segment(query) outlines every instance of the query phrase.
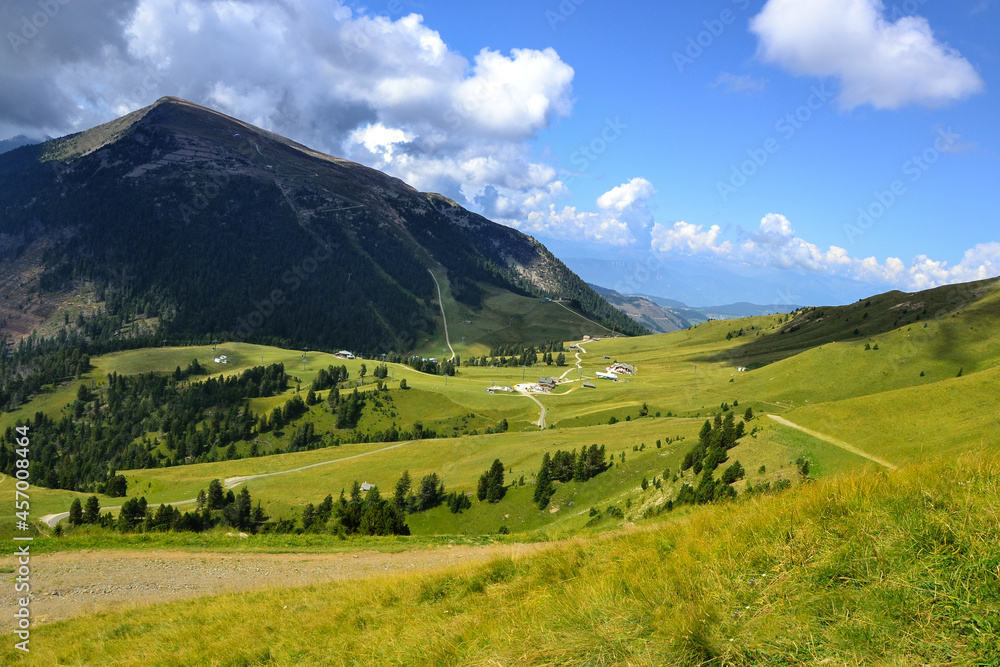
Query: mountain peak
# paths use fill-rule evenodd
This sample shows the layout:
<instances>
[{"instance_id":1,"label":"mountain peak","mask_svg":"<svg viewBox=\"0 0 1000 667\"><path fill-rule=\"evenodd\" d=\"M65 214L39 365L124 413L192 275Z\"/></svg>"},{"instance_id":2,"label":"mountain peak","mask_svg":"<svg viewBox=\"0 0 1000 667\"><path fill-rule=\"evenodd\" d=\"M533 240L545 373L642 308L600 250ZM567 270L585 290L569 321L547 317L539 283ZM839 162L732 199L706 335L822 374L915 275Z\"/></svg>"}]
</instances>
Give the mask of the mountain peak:
<instances>
[{"instance_id":1,"label":"mountain peak","mask_svg":"<svg viewBox=\"0 0 1000 667\"><path fill-rule=\"evenodd\" d=\"M513 229L489 221L440 196L421 193L400 180L366 166L332 157L240 120L176 97L165 97L148 106L88 131L48 142L32 153L0 160L0 179L9 174L28 185L20 188L0 187L0 209L10 213L0 224L0 233L38 238L47 259L45 288L54 293L86 280L101 284L113 306L143 313L143 321L157 322L157 340L212 335L381 352L413 349L441 335L433 302L443 298L476 325L467 332L487 347L519 341L519 335L494 325L536 305L519 300L563 295L577 301L581 318L560 309L554 314L563 324L541 328L567 339L590 332L595 318L626 334L645 331L612 308L536 241ZM495 313L486 300L504 293ZM519 304L514 312L504 310L512 300Z\"/></svg>"}]
</instances>

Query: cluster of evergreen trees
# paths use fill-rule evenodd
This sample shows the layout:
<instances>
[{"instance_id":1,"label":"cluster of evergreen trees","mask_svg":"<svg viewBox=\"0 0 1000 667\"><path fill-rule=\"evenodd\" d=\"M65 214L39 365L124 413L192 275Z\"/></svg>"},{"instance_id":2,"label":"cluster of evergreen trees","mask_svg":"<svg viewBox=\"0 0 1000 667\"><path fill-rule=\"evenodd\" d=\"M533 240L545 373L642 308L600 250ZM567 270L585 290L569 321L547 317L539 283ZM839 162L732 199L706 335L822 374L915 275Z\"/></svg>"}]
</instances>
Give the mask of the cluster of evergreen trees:
<instances>
[{"instance_id":1,"label":"cluster of evergreen trees","mask_svg":"<svg viewBox=\"0 0 1000 667\"><path fill-rule=\"evenodd\" d=\"M257 431L260 433L266 433L270 431L281 432L285 426L305 414L308 410L306 402L297 394L286 400L283 406L275 406L272 410L270 416L262 414L257 422Z\"/></svg>"},{"instance_id":2,"label":"cluster of evergreen trees","mask_svg":"<svg viewBox=\"0 0 1000 667\"><path fill-rule=\"evenodd\" d=\"M360 420L365 403L364 396L355 388L352 392L345 397L340 398L338 391L332 391L330 395L335 395L338 397L336 410L336 428L341 429L348 429L355 428Z\"/></svg>"},{"instance_id":3,"label":"cluster of evergreen trees","mask_svg":"<svg viewBox=\"0 0 1000 667\"><path fill-rule=\"evenodd\" d=\"M145 498L130 498L124 502L116 519L109 511L101 516L99 500L96 496L89 497L84 506L79 499L74 499L70 507L68 521L71 526L94 524L123 532L205 531L220 524L255 534L268 520L259 502L254 508L249 490L245 487L237 494L224 492L220 480L214 480L210 483L207 495L204 490L199 492L197 510L193 512L182 512L170 505L161 505L154 509L150 508Z\"/></svg>"},{"instance_id":4,"label":"cluster of evergreen trees","mask_svg":"<svg viewBox=\"0 0 1000 667\"><path fill-rule=\"evenodd\" d=\"M687 484L682 485L675 500L669 505L703 503L720 499L737 497L732 485L737 481L744 478L746 473L741 463L737 461L724 470L721 478L715 479L714 474L720 465L728 460L728 450L734 447L739 439L745 435L746 423L753 419L753 408L747 408L742 421L736 424L734 412L730 411L728 404L723 404L723 409L727 411L724 416L718 415L711 421L707 420L700 431L698 443L685 455L681 468L684 471L691 469L695 475L702 474L697 487ZM739 404L734 400L734 407Z\"/></svg>"},{"instance_id":5,"label":"cluster of evergreen trees","mask_svg":"<svg viewBox=\"0 0 1000 667\"><path fill-rule=\"evenodd\" d=\"M340 530L347 535L357 534L364 535L409 535L410 531L405 522L405 515L397 508L393 502L382 498L377 486L368 490L362 500L360 486L355 480L349 500L345 498L343 491L333 511Z\"/></svg>"},{"instance_id":6,"label":"cluster of evergreen trees","mask_svg":"<svg viewBox=\"0 0 1000 667\"><path fill-rule=\"evenodd\" d=\"M272 395L286 389L287 377L281 364L248 369L239 375L188 383L167 376L150 373L128 376L113 373L107 376L107 385L94 389L82 384L69 412L57 420L39 412L30 423L35 441L31 463L31 478L39 485L70 490L94 490L106 481L108 469L134 469L180 464L188 457L196 460L213 450L219 450L251 437L258 420L248 407L249 398ZM11 427L0 438L0 470L11 474L14 458L11 447L15 436ZM155 444L146 438L146 432L163 432L167 456L157 453Z\"/></svg>"},{"instance_id":7,"label":"cluster of evergreen trees","mask_svg":"<svg viewBox=\"0 0 1000 667\"><path fill-rule=\"evenodd\" d=\"M19 407L42 389L46 385L53 385L71 377L79 377L90 369L90 356L79 348L59 347L58 341L40 341L36 337L32 336L22 340L16 348L9 348L5 340L0 339L0 411L10 411Z\"/></svg>"},{"instance_id":8,"label":"cluster of evergreen trees","mask_svg":"<svg viewBox=\"0 0 1000 667\"><path fill-rule=\"evenodd\" d=\"M432 359L427 359L417 356L411 356L400 360L415 370L426 374L439 375L455 376L456 372L456 366L461 364L461 358L456 356L454 360L436 361Z\"/></svg>"},{"instance_id":9,"label":"cluster of evergreen trees","mask_svg":"<svg viewBox=\"0 0 1000 667\"><path fill-rule=\"evenodd\" d=\"M580 453L558 450L552 457L546 452L536 479L534 501L540 509L545 509L555 491L553 481L566 482L570 481L585 482L609 467L605 460L605 446L593 444L588 448L581 449Z\"/></svg>"},{"instance_id":10,"label":"cluster of evergreen trees","mask_svg":"<svg viewBox=\"0 0 1000 667\"><path fill-rule=\"evenodd\" d=\"M499 502L504 496L506 492L506 488L504 485L504 467L500 460L496 459L488 470L481 475L478 482L477 498L480 502L485 501L491 503Z\"/></svg>"},{"instance_id":11,"label":"cluster of evergreen trees","mask_svg":"<svg viewBox=\"0 0 1000 667\"><path fill-rule=\"evenodd\" d=\"M728 459L727 451L736 445L738 440L745 435L745 422L741 421L736 425L734 412L729 411L724 418L720 415L716 415L713 422L706 420L699 434L699 442L685 455L681 468L683 470L693 469L694 474L701 474L703 467L711 473L722 463Z\"/></svg>"},{"instance_id":12,"label":"cluster of evergreen trees","mask_svg":"<svg viewBox=\"0 0 1000 667\"><path fill-rule=\"evenodd\" d=\"M403 513L414 513L424 511L436 507L444 502L446 498L444 482L436 473L431 473L423 477L414 491L412 487L412 482L408 469L402 473L396 484L393 499L393 503L397 510Z\"/></svg>"},{"instance_id":13,"label":"cluster of evergreen trees","mask_svg":"<svg viewBox=\"0 0 1000 667\"><path fill-rule=\"evenodd\" d=\"M494 366L503 367L515 367L532 366L540 362L550 366L554 363L560 366L565 365L565 356L562 352L564 348L562 341L549 341L537 346L516 344L494 346L487 355L472 358L465 361L465 366L480 367ZM558 353L554 358L553 353Z\"/></svg>"},{"instance_id":14,"label":"cluster of evergreen trees","mask_svg":"<svg viewBox=\"0 0 1000 667\"><path fill-rule=\"evenodd\" d=\"M409 529L405 522L405 504L401 509L396 502L382 498L378 487L372 487L362 496L361 486L355 479L348 497L342 490L336 502L330 494L319 505L307 504L302 513L302 521L303 531L307 533L334 533L342 535L410 535ZM437 485L435 480L433 493L437 494Z\"/></svg>"},{"instance_id":15,"label":"cluster of evergreen trees","mask_svg":"<svg viewBox=\"0 0 1000 667\"><path fill-rule=\"evenodd\" d=\"M311 389L316 392L337 387L342 383L347 382L349 375L347 368L343 365L336 367L330 364L327 369L320 369L311 385Z\"/></svg>"}]
</instances>

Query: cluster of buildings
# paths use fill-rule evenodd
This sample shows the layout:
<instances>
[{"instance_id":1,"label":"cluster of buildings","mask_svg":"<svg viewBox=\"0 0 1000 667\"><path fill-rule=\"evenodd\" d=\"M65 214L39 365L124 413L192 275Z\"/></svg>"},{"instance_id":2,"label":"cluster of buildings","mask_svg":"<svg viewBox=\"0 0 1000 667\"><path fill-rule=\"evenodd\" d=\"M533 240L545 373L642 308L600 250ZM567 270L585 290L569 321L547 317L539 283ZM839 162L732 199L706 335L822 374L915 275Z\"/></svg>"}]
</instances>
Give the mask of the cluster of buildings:
<instances>
[{"instance_id":1,"label":"cluster of buildings","mask_svg":"<svg viewBox=\"0 0 1000 667\"><path fill-rule=\"evenodd\" d=\"M635 375L636 371L635 367L629 364L621 362L614 362L607 370L611 373L630 375Z\"/></svg>"},{"instance_id":2,"label":"cluster of buildings","mask_svg":"<svg viewBox=\"0 0 1000 667\"><path fill-rule=\"evenodd\" d=\"M629 364L622 362L614 362L611 366L607 367L604 372L597 372L595 377L614 381L618 381L620 375L635 375L636 371L635 367Z\"/></svg>"}]
</instances>

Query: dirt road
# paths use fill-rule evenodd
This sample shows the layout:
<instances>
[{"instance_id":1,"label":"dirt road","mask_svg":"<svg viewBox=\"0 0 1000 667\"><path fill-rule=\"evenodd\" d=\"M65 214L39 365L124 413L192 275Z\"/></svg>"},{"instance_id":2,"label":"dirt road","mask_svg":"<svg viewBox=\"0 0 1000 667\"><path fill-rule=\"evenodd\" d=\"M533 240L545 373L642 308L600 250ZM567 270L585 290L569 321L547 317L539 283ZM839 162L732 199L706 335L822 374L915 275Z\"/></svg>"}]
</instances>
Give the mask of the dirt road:
<instances>
[{"instance_id":1,"label":"dirt road","mask_svg":"<svg viewBox=\"0 0 1000 667\"><path fill-rule=\"evenodd\" d=\"M448 347L452 354L450 361L454 360L456 356L455 352L450 342L450 338L447 319L444 307L442 294L439 282L434 273L429 269L428 269L433 279L437 289L438 299L442 316L447 347Z\"/></svg>"},{"instance_id":2,"label":"dirt road","mask_svg":"<svg viewBox=\"0 0 1000 667\"><path fill-rule=\"evenodd\" d=\"M415 550L392 554L369 551L353 553L317 554L194 553L176 551L95 551L43 554L31 558L34 597L31 606L34 623L40 624L92 613L230 592L304 586L332 581L406 572L431 571L442 567L481 562L497 556L518 557L539 551L550 545L540 543L477 547L462 545ZM0 632L14 629L15 596L5 595L0 602Z\"/></svg>"},{"instance_id":3,"label":"dirt road","mask_svg":"<svg viewBox=\"0 0 1000 667\"><path fill-rule=\"evenodd\" d=\"M863 451L843 441L823 433L812 430L794 423L780 416L769 414L768 417L780 424L803 432L840 448L869 460L892 470L896 470L897 466Z\"/></svg>"}]
</instances>

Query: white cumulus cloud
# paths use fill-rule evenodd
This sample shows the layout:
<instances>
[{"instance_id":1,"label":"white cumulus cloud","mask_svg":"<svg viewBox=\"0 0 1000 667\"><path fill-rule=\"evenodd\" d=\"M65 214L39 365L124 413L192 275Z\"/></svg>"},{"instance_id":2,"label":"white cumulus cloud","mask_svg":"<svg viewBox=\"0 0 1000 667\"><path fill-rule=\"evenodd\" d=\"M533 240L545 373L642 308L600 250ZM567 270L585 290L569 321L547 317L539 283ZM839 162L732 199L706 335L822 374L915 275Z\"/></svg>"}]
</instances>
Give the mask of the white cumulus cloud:
<instances>
[{"instance_id":1,"label":"white cumulus cloud","mask_svg":"<svg viewBox=\"0 0 1000 667\"><path fill-rule=\"evenodd\" d=\"M759 57L799 75L839 78L841 85L839 103L848 110L867 103L881 109L895 109L912 103L935 106L962 99L983 89L983 81L972 65L959 53L936 39L927 20L919 16L905 16L893 22L886 18L884 4L879 0L768 0L761 12L751 20L751 30L759 39Z\"/></svg>"},{"instance_id":2,"label":"white cumulus cloud","mask_svg":"<svg viewBox=\"0 0 1000 667\"><path fill-rule=\"evenodd\" d=\"M738 245L722 238L722 231L718 225L708 227L681 221L668 226L657 223L652 228L652 249L656 252L714 256L728 261L800 272L808 272L848 278L868 283L879 289L900 289L908 291L918 291L949 284L982 280L1000 276L1000 242L981 243L968 250L956 265L920 254L908 264L898 257L888 257L883 263L874 257L860 258L852 257L847 249L832 245L825 249L798 236L788 218L782 214L770 213L761 219L756 229L745 235L745 240Z\"/></svg>"},{"instance_id":3,"label":"white cumulus cloud","mask_svg":"<svg viewBox=\"0 0 1000 667\"><path fill-rule=\"evenodd\" d=\"M620 212L634 205L638 202L650 198L655 194L655 190L650 182L644 178L638 177L632 179L628 182L618 186L600 196L597 200L598 207L605 210L612 209Z\"/></svg>"},{"instance_id":4,"label":"white cumulus cloud","mask_svg":"<svg viewBox=\"0 0 1000 667\"><path fill-rule=\"evenodd\" d=\"M103 0L96 9L77 2L63 3L47 29L18 52L0 50L0 131L54 136L81 130L149 104L164 95L177 95L284 135L316 149L382 169L424 191L439 191L467 205L489 185L518 196L547 190L558 178L556 169L532 156L528 142L556 118L571 113L573 70L553 49L514 48L507 52L484 48L469 59L448 44L419 14L404 14L390 2L389 16L372 14L340 0ZM4 26L38 10L37 0L10 0L0 5Z\"/></svg>"},{"instance_id":5,"label":"white cumulus cloud","mask_svg":"<svg viewBox=\"0 0 1000 667\"><path fill-rule=\"evenodd\" d=\"M729 253L732 249L732 244L728 241L721 244L716 244L722 229L717 225L713 225L707 230L701 225L678 221L671 226L667 226L659 223L654 224L651 234L652 247L659 252L682 252L688 254L695 254L707 252L716 253Z\"/></svg>"},{"instance_id":6,"label":"white cumulus cloud","mask_svg":"<svg viewBox=\"0 0 1000 667\"><path fill-rule=\"evenodd\" d=\"M568 192L562 181L555 181L545 188L537 187L525 194L517 195L489 188L475 199L486 211L498 214L495 219L515 227L527 233L548 238L594 242L615 246L627 246L647 238L654 219L646 203L655 193L655 189L647 179L637 177L602 194L596 199L597 211L581 211L571 206L558 207L554 201ZM512 213L520 214L515 218Z\"/></svg>"}]
</instances>

